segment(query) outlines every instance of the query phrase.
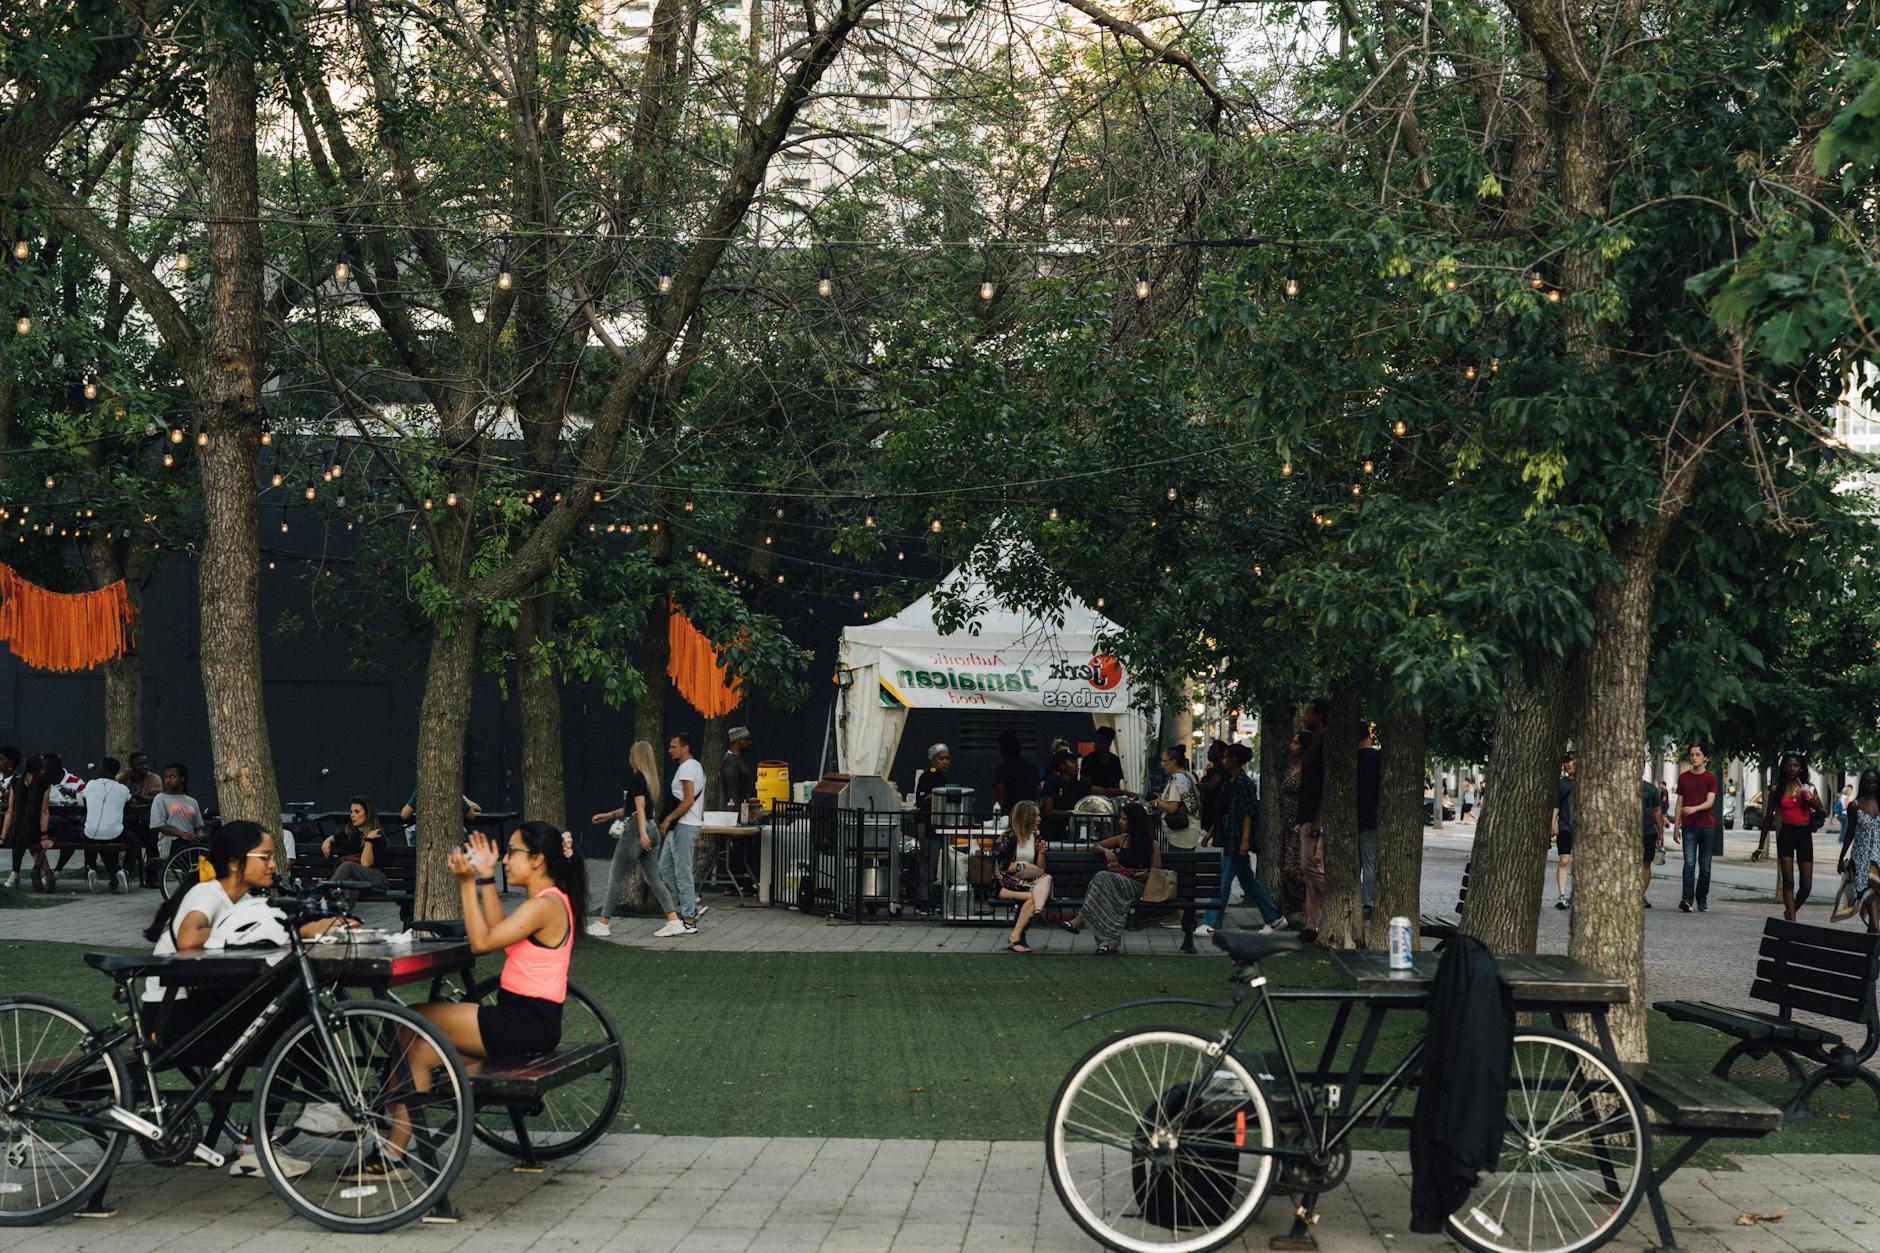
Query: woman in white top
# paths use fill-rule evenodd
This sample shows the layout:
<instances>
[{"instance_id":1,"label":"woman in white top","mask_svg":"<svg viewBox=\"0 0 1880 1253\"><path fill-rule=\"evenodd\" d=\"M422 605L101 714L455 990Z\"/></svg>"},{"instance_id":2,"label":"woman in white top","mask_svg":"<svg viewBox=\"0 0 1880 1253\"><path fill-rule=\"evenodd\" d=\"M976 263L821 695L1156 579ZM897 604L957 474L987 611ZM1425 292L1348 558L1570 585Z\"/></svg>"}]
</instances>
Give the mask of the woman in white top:
<instances>
[{"instance_id":1,"label":"woman in white top","mask_svg":"<svg viewBox=\"0 0 1880 1253\"><path fill-rule=\"evenodd\" d=\"M1049 903L1053 880L1045 869L1046 845L1039 833L1040 811L1036 802L1022 801L1013 806L1006 831L995 848L994 857L998 869L999 899L1021 902L1008 943L1008 951L1024 954L1032 951L1025 942L1025 934L1032 921Z\"/></svg>"},{"instance_id":2,"label":"woman in white top","mask_svg":"<svg viewBox=\"0 0 1880 1253\"><path fill-rule=\"evenodd\" d=\"M154 942L153 955L161 956L204 949L217 922L229 913L252 891L265 891L275 878L273 838L256 823L237 820L223 824L210 838L207 855L217 877L171 896L159 908L144 936ZM168 1049L225 1008L224 997L190 997L186 988L166 989L159 979L148 979L142 995L145 1004L155 1006L149 1019L160 1046ZM223 1055L250 1022L237 1013L225 1019L174 1061L184 1065L209 1065ZM246 1140L228 1172L237 1177L261 1177L261 1167ZM291 1020L286 1014L248 1045L250 1055L260 1056ZM309 1164L276 1151L276 1160L290 1179L306 1172ZM320 919L301 926L301 935L313 936L345 920Z\"/></svg>"}]
</instances>

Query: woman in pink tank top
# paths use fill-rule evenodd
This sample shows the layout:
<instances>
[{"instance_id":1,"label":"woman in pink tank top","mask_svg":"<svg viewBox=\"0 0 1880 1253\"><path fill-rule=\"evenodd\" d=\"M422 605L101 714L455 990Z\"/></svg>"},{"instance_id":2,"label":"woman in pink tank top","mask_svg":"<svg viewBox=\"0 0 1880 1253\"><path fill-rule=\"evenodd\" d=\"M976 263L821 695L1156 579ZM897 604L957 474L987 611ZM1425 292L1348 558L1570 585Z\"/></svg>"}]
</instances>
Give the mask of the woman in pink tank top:
<instances>
[{"instance_id":1,"label":"woman in pink tank top","mask_svg":"<svg viewBox=\"0 0 1880 1253\"><path fill-rule=\"evenodd\" d=\"M439 1026L465 1059L550 1053L558 1044L574 937L581 930L587 899L585 868L570 834L544 822L526 822L510 833L502 859L509 885L522 890L525 899L507 916L496 887L497 846L483 833L472 833L467 849L451 852L448 865L460 884L467 939L473 952L479 955L501 951L506 955L495 1005L432 1001L412 1007ZM385 1154L367 1157L346 1177L358 1182L408 1178L400 1160L412 1132L402 1104L390 1110L393 1123ZM428 1091L431 1067L439 1061L426 1044L408 1038L415 1088Z\"/></svg>"}]
</instances>

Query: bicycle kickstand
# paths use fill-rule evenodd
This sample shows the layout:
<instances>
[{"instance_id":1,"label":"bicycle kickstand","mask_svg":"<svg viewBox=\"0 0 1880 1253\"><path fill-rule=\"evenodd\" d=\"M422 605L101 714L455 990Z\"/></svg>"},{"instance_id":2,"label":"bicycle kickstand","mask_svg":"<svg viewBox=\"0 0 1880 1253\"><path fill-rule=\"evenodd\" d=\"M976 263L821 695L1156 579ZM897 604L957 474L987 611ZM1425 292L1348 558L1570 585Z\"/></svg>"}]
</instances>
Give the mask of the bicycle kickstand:
<instances>
[{"instance_id":1,"label":"bicycle kickstand","mask_svg":"<svg viewBox=\"0 0 1880 1253\"><path fill-rule=\"evenodd\" d=\"M91 1194L76 1212L75 1216L82 1219L108 1219L116 1216L118 1209L107 1200L106 1193L109 1181L108 1176L97 1183Z\"/></svg>"},{"instance_id":2,"label":"bicycle kickstand","mask_svg":"<svg viewBox=\"0 0 1880 1253\"><path fill-rule=\"evenodd\" d=\"M1275 1235L1269 1239L1269 1249L1285 1251L1312 1251L1318 1249L1318 1242L1311 1229L1317 1224L1319 1217L1316 1207L1317 1193L1304 1193L1294 1208L1294 1220L1290 1231L1284 1235Z\"/></svg>"}]
</instances>

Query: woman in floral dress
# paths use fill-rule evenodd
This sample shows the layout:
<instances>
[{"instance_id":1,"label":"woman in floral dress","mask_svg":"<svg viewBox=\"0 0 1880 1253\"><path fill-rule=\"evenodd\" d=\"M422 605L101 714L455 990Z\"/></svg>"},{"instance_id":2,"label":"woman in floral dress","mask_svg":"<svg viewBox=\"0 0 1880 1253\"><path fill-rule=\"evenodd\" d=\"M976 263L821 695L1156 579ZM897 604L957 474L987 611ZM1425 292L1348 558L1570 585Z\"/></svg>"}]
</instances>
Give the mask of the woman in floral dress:
<instances>
[{"instance_id":1,"label":"woman in floral dress","mask_svg":"<svg viewBox=\"0 0 1880 1253\"><path fill-rule=\"evenodd\" d=\"M1843 823L1843 841L1839 867L1844 875L1852 869L1853 889L1853 905L1866 923L1870 933L1880 933L1880 769L1869 768L1860 774L1856 796L1845 812Z\"/></svg>"}]
</instances>

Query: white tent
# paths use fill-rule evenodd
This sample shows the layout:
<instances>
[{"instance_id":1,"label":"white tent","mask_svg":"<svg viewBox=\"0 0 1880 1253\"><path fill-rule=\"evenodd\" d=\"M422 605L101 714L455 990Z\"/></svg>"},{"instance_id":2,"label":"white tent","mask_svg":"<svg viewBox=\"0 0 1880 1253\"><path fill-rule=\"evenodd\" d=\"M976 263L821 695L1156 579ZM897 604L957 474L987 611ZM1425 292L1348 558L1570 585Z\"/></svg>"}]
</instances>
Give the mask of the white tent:
<instances>
[{"instance_id":1,"label":"white tent","mask_svg":"<svg viewBox=\"0 0 1880 1253\"><path fill-rule=\"evenodd\" d=\"M941 583L949 598L959 596L978 609L971 628L948 636L935 623L935 593L927 594L888 620L846 627L838 645L843 687L836 712L837 768L851 774L886 775L892 764L911 708L994 708L1034 712L1085 712L1117 733L1116 751L1137 786L1151 730L1147 716L1131 707L1132 692L1128 674L1116 658L1100 651L1099 638L1114 631L1113 623L1074 599L1064 609L1061 622L1005 606L983 582L956 569Z\"/></svg>"}]
</instances>

